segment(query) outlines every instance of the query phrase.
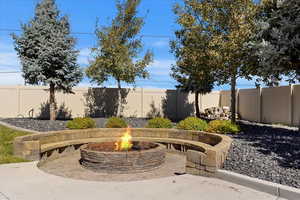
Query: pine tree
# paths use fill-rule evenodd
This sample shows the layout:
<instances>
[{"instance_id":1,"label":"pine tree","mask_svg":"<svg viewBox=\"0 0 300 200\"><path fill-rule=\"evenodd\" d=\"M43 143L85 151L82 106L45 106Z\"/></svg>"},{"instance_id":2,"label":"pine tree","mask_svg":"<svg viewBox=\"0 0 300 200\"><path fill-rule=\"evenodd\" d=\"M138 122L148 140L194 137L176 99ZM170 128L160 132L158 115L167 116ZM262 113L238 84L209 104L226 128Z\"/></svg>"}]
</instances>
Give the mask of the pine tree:
<instances>
[{"instance_id":1,"label":"pine tree","mask_svg":"<svg viewBox=\"0 0 300 200\"><path fill-rule=\"evenodd\" d=\"M137 8L140 3L140 0L126 0L122 2L117 1L116 6L118 11L116 16L112 21L110 26L97 27L96 31L96 35L98 39L98 43L97 47L92 49L92 54L94 55L94 59L86 72L88 76L94 82L100 85L112 77L117 81L119 97L118 115L121 114L121 81L131 84L135 84L136 77L143 78L149 77L149 74L146 68L152 61L154 55L148 50L143 57L140 60L139 57L143 47L141 39L136 37L140 32L144 22L143 17L137 17Z\"/></svg>"},{"instance_id":2,"label":"pine tree","mask_svg":"<svg viewBox=\"0 0 300 200\"><path fill-rule=\"evenodd\" d=\"M255 74L259 76L257 80L258 82L262 81L270 86L278 85L280 81L284 79L292 84L296 81L300 81L300 0L285 0L281 1L269 0L264 0L260 6L260 11L258 14L256 24L256 34L253 35L252 41L247 44L251 50L252 55L258 59L258 66L254 69Z\"/></svg>"},{"instance_id":3,"label":"pine tree","mask_svg":"<svg viewBox=\"0 0 300 200\"><path fill-rule=\"evenodd\" d=\"M36 85L48 85L50 93L49 103L50 105L50 120L56 120L55 90L61 90L67 93L72 93L72 87L79 83L83 75L81 70L77 63L78 50L77 52L74 48L75 44L75 39L70 36L70 25L66 16L60 17L59 10L55 4L55 0L44 0L36 5L34 18L26 24L21 24L22 32L20 36L13 34L12 36L14 40L15 48L21 61L23 76L26 82L26 83Z\"/></svg>"},{"instance_id":4,"label":"pine tree","mask_svg":"<svg viewBox=\"0 0 300 200\"><path fill-rule=\"evenodd\" d=\"M186 92L190 92L195 93L195 104L196 116L200 118L199 99L199 94L205 94L211 92L214 86L215 81L213 67L209 66L210 62L213 58L209 56L207 49L210 38L204 31L204 29L201 23L198 19L197 15L189 5L186 5L183 7L176 5L174 11L177 16L177 22L180 26L180 29L175 32L176 40L171 41L171 52L173 52L177 60L176 65L172 66L171 70L172 70L171 76L179 83L176 87Z\"/></svg>"}]
</instances>

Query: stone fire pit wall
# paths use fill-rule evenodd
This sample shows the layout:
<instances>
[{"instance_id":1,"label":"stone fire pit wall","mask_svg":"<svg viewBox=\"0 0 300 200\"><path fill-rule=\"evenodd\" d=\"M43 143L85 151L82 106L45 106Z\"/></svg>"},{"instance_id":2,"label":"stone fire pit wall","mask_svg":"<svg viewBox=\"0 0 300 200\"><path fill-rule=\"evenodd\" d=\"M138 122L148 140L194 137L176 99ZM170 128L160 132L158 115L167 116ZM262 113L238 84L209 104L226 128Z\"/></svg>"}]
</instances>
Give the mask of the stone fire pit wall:
<instances>
[{"instance_id":1,"label":"stone fire pit wall","mask_svg":"<svg viewBox=\"0 0 300 200\"><path fill-rule=\"evenodd\" d=\"M222 135L196 131L186 131L174 129L159 129L133 128L131 133L135 141L150 141L165 144L168 150L176 150L182 152L187 156L186 167L186 172L190 174L208 176L213 176L218 168L222 168L232 141L230 137ZM50 152L62 153L66 151L74 150L76 146L93 142L98 142L115 141L119 139L126 130L124 129L107 129L68 130L34 134L20 137L17 137L14 142L14 155L29 160L40 160L42 156L44 157L51 154Z\"/></svg>"}]
</instances>

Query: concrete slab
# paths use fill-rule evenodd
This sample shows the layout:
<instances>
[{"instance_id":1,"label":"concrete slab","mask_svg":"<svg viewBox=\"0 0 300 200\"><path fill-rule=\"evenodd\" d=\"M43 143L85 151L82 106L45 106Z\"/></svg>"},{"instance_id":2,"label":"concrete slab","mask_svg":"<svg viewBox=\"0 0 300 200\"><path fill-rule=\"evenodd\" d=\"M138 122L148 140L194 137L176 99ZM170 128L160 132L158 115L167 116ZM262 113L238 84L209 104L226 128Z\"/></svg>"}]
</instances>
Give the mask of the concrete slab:
<instances>
[{"instance_id":1,"label":"concrete slab","mask_svg":"<svg viewBox=\"0 0 300 200\"><path fill-rule=\"evenodd\" d=\"M48 174L40 170L36 166L37 162L23 163L16 164L0 165L0 191L1 197L5 200L68 200L80 200L84 199L93 200L105 199L114 200L157 200L155 199L190 200L198 199L205 200L238 200L236 199L251 200L255 199L264 200L274 200L279 198L266 193L259 192L255 190L214 178L210 178L188 175L175 176L144 181L126 182L98 182L75 180Z\"/></svg>"}]
</instances>

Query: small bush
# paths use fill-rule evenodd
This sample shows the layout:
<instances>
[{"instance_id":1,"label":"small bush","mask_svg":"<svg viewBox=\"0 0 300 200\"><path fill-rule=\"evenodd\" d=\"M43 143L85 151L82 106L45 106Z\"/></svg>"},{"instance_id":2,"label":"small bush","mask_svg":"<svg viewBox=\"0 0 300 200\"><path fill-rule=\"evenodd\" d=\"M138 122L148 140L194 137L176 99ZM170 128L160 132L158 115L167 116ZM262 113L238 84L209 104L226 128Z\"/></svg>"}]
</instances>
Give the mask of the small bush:
<instances>
[{"instance_id":1,"label":"small bush","mask_svg":"<svg viewBox=\"0 0 300 200\"><path fill-rule=\"evenodd\" d=\"M151 119L148 121L148 125L145 127L150 128L172 128L172 123L169 119L160 117L156 117L156 118Z\"/></svg>"},{"instance_id":2,"label":"small bush","mask_svg":"<svg viewBox=\"0 0 300 200\"><path fill-rule=\"evenodd\" d=\"M110 117L106 123L105 127L108 128L124 128L128 127L128 126L125 120L121 118L117 117L111 117L111 119Z\"/></svg>"},{"instance_id":3,"label":"small bush","mask_svg":"<svg viewBox=\"0 0 300 200\"><path fill-rule=\"evenodd\" d=\"M177 126L178 129L189 130L193 130L202 131L206 129L207 127L207 122L196 117L189 117L179 122Z\"/></svg>"},{"instance_id":4,"label":"small bush","mask_svg":"<svg viewBox=\"0 0 300 200\"><path fill-rule=\"evenodd\" d=\"M67 128L72 129L81 129L96 128L96 123L92 118L86 117L77 117L79 118L75 118L72 120L67 122Z\"/></svg>"},{"instance_id":5,"label":"small bush","mask_svg":"<svg viewBox=\"0 0 300 200\"><path fill-rule=\"evenodd\" d=\"M232 122L228 120L214 120L210 122L209 121L208 128L205 130L209 132L224 134L233 133L235 134L240 132L240 127L238 125L230 123Z\"/></svg>"}]
</instances>

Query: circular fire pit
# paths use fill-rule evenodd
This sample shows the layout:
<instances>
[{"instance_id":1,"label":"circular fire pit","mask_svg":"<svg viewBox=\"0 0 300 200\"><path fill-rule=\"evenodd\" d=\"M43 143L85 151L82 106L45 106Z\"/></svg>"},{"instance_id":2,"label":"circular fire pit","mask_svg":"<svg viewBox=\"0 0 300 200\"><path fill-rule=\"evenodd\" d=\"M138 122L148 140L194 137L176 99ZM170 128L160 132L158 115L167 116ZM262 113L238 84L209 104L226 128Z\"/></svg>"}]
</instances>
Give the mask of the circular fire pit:
<instances>
[{"instance_id":1,"label":"circular fire pit","mask_svg":"<svg viewBox=\"0 0 300 200\"><path fill-rule=\"evenodd\" d=\"M165 147L160 144L147 142L137 141L132 142L132 146L129 150L123 151L116 150L115 146L115 142L90 143L82 146L80 149L81 157L80 161L81 165L88 169L98 172L115 173L127 173L142 172L151 170L156 168L163 164L165 160Z\"/></svg>"}]
</instances>

